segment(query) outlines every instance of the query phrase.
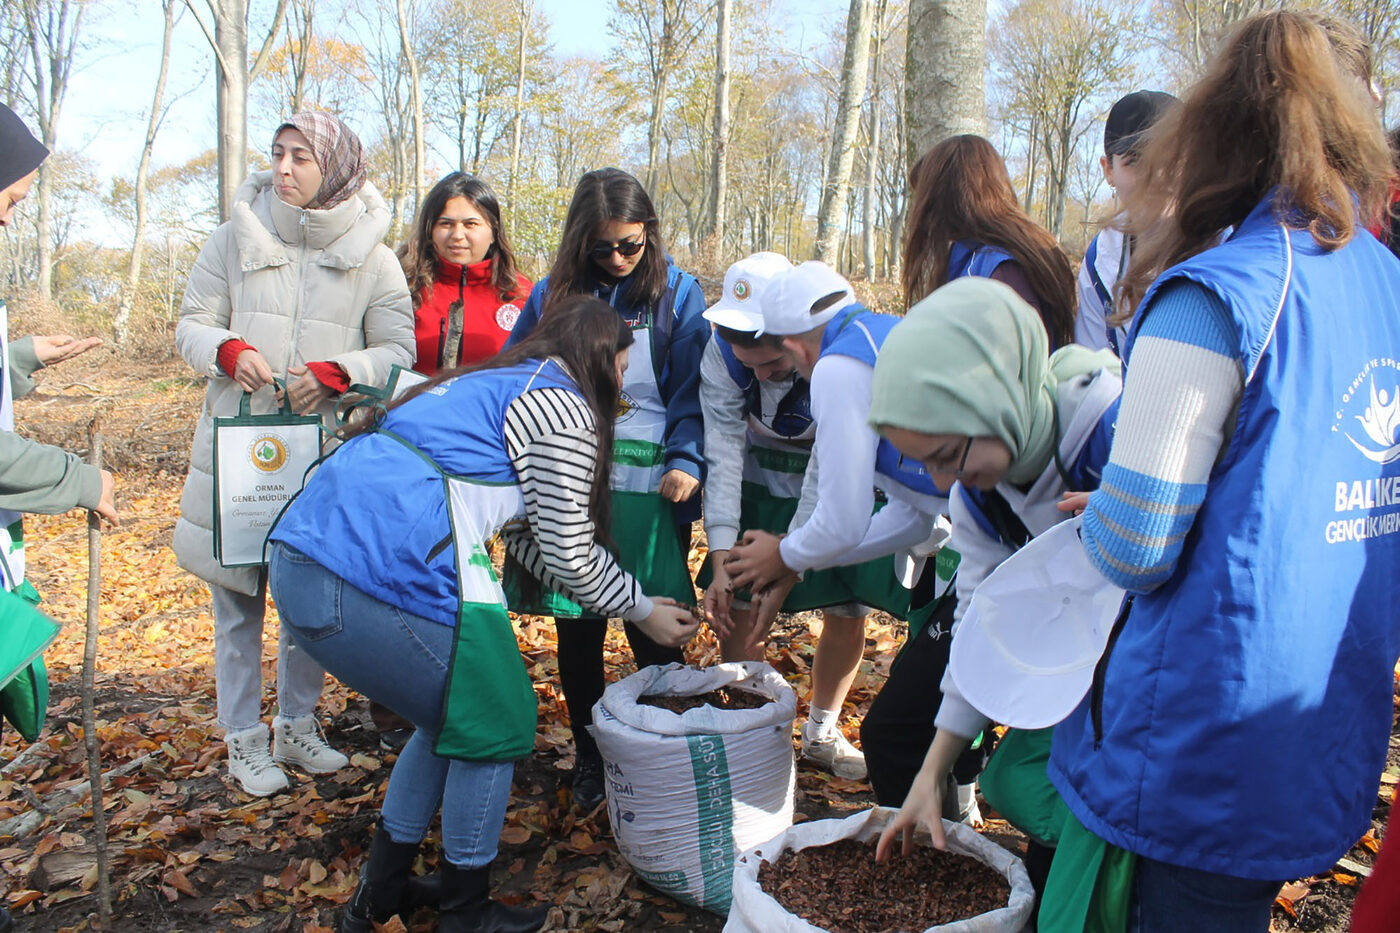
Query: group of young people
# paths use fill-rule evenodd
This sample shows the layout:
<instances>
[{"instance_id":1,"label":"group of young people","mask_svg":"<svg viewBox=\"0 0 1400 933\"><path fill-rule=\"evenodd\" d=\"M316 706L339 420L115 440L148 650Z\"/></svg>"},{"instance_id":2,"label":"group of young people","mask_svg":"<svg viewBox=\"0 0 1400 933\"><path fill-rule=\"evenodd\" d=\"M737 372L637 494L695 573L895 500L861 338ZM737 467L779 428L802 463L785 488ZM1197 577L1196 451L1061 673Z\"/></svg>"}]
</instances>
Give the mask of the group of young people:
<instances>
[{"instance_id":1,"label":"group of young people","mask_svg":"<svg viewBox=\"0 0 1400 933\"><path fill-rule=\"evenodd\" d=\"M427 904L446 931L539 929L548 905L508 906L488 896L515 761L533 752L537 702L506 609L556 618L559 674L575 739L574 803L591 811L606 795L601 757L587 727L602 690L606 619L621 618L637 665L678 661L700 624L687 560L694 521L702 517L710 554L698 585L725 660L759 658L777 613L823 610L801 753L844 778L868 777L879 804L902 808L879 845L880 858L920 826L941 846L944 819L974 819L979 774L988 800L1027 834L1041 930L1264 930L1280 883L1327 869L1365 831L1391 725L1392 670L1400 652L1392 502L1400 450L1400 263L1371 234L1392 194L1392 157L1371 100L1370 53L1351 26L1315 13L1273 12L1245 21L1182 99L1141 91L1115 105L1106 125L1104 170L1121 207L1076 271L1061 246L1021 209L1004 162L985 138L959 135L934 145L911 170L901 318L870 312L834 268L765 251L733 263L714 302L668 256L655 209L640 182L616 168L587 172L576 187L550 274L533 286L517 271L496 197L483 181L453 172L430 190L398 255L383 243L390 217L354 132L328 113L298 113L274 133L270 170L252 174L192 269L176 333L181 356L209 379L173 544L180 561L213 590L217 706L234 780L255 796L287 787L283 764L323 774L347 763L322 737L313 713L326 671L407 721L374 838L340 930L359 931ZM979 585L1030 541L1074 519L1073 549L1125 598L1086 696L1058 725L995 736L991 721L948 674L951 647ZM348 427L271 531L267 568L224 568L213 550L213 418L288 405L334 426L337 401L354 385L385 385L395 365L428 378ZM858 750L837 724L864 650L864 617L875 607L909 621L909 635L861 726ZM6 509L111 508L111 481L54 456L47 499L0 498ZM270 733L261 716L261 643L266 594L281 613L277 714ZM440 813L443 855L437 875L413 876L421 841ZM7 124L0 128L0 183L33 177L29 148L11 171ZM40 364L77 351L71 338L35 338L32 354ZM507 559L499 578L489 548L499 536Z\"/></svg>"}]
</instances>

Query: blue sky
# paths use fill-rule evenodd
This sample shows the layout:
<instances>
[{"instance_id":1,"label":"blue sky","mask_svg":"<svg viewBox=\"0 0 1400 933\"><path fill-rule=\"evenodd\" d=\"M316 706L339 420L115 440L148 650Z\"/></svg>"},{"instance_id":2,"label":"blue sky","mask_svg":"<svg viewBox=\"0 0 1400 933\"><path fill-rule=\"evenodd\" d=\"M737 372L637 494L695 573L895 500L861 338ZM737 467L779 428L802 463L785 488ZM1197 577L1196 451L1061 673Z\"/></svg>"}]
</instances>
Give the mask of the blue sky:
<instances>
[{"instance_id":1,"label":"blue sky","mask_svg":"<svg viewBox=\"0 0 1400 933\"><path fill-rule=\"evenodd\" d=\"M145 115L158 71L162 22L159 5L153 0L111 0L93 7L100 15L84 25L89 48L82 54L60 117L59 148L77 150L93 161L104 186L113 176L134 174L145 127ZM154 160L157 165L183 162L209 148L214 138L213 57L197 25L187 11L177 26L167 98L184 95L176 102L159 134ZM603 56L612 42L605 27L614 5L605 0L539 0L551 24L550 35L557 54ZM831 29L842 25L848 4L841 0L780 0L783 30L793 48L812 48ZM254 114L249 131L256 135L259 121ZM268 5L254 0L255 11Z\"/></svg>"}]
</instances>

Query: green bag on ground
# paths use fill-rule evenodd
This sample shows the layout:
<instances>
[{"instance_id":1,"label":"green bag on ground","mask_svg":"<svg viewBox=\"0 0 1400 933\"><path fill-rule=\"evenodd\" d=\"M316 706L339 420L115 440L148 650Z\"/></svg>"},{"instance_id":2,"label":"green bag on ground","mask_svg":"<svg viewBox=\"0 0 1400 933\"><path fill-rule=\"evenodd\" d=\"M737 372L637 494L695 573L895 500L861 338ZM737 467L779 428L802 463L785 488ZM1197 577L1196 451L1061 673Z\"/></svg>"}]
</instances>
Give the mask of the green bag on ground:
<instances>
[{"instance_id":1,"label":"green bag on ground","mask_svg":"<svg viewBox=\"0 0 1400 933\"><path fill-rule=\"evenodd\" d=\"M48 677L40 654L57 636L61 626L36 609L40 594L25 580L14 592L0 591L0 659L0 714L13 725L29 743L37 738L45 717L49 693Z\"/></svg>"}]
</instances>

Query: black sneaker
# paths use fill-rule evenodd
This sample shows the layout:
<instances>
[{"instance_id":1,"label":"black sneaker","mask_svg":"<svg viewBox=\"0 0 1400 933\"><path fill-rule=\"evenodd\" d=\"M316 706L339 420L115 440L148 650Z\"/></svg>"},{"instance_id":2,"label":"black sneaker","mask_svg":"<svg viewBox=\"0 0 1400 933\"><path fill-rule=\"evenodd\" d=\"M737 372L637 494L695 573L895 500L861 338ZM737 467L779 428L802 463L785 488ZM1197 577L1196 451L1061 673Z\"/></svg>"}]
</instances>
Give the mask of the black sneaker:
<instances>
[{"instance_id":1,"label":"black sneaker","mask_svg":"<svg viewBox=\"0 0 1400 933\"><path fill-rule=\"evenodd\" d=\"M572 780L572 791L574 804L581 810L587 813L596 809L605 799L605 789L602 759L598 757L578 757Z\"/></svg>"},{"instance_id":2,"label":"black sneaker","mask_svg":"<svg viewBox=\"0 0 1400 933\"><path fill-rule=\"evenodd\" d=\"M401 752L415 731L413 727L390 729L379 732L379 748L386 753L397 753Z\"/></svg>"}]
</instances>

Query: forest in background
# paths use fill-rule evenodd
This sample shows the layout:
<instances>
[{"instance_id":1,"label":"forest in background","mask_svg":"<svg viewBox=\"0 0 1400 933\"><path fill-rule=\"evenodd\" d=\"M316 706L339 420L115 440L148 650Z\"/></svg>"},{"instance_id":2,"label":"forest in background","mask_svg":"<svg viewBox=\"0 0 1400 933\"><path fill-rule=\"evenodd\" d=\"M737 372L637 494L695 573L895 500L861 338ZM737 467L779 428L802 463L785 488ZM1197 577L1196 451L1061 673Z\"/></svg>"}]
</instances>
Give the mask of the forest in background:
<instances>
[{"instance_id":1,"label":"forest in background","mask_svg":"<svg viewBox=\"0 0 1400 933\"><path fill-rule=\"evenodd\" d=\"M267 136L287 114L311 107L335 112L357 129L371 154L370 177L392 205L391 244L399 242L421 196L444 172L458 169L484 176L502 197L508 230L526 273L536 278L548 268L575 180L588 169L614 164L636 173L654 197L671 252L706 279L718 278L727 262L761 248L830 261L853 279L876 283L898 280L908 165L930 142L949 131L984 133L1004 154L1026 208L1077 256L1113 205L1099 168L1103 117L1115 99L1141 86L1179 92L1199 71L1222 31L1272 0L1015 0L854 0L816 41L800 49L782 26L787 8L778 0L616 0L606 25L609 45L588 56L557 54L548 40L550 23L537 0L16 0L0 9L0 98L22 115L53 152L8 236L0 237L0 292L45 318L113 337L125 349L166 356L188 268L222 213L221 202L252 168L266 165ZM111 177L75 147L86 131L65 115L72 75L98 57L148 55L104 39L104 26L134 12L163 12L159 76L130 111L145 126L144 145L129 154L130 171ZM1359 24L1375 49L1383 120L1400 77L1399 0L1339 0L1326 8ZM220 121L205 150L184 162L162 159L162 137L178 131L164 121L176 97L206 98ZM204 75L170 67L171 51L182 43L201 47ZM898 311L892 289L875 287L872 303Z\"/></svg>"}]
</instances>

